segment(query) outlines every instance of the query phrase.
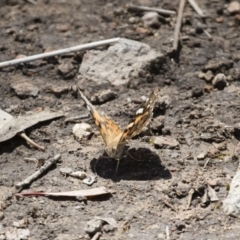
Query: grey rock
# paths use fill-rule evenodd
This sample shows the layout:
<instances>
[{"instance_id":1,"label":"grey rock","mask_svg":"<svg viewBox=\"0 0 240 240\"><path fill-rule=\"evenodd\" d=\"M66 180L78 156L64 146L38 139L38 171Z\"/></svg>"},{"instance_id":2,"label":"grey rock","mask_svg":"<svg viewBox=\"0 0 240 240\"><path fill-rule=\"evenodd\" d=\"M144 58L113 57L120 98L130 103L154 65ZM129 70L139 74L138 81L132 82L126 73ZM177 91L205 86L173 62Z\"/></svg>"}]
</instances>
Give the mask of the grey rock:
<instances>
[{"instance_id":1,"label":"grey rock","mask_svg":"<svg viewBox=\"0 0 240 240\"><path fill-rule=\"evenodd\" d=\"M111 232L115 230L114 226L107 224L105 225L104 225L103 229L106 233Z\"/></svg>"},{"instance_id":2,"label":"grey rock","mask_svg":"<svg viewBox=\"0 0 240 240\"><path fill-rule=\"evenodd\" d=\"M175 149L179 149L180 145L179 147L179 143L176 139L169 137L159 136L154 139L154 145L159 148Z\"/></svg>"},{"instance_id":3,"label":"grey rock","mask_svg":"<svg viewBox=\"0 0 240 240\"><path fill-rule=\"evenodd\" d=\"M216 71L222 68L224 68L229 69L233 67L233 61L231 60L219 60L213 59L211 60L205 65L204 69L205 71L209 70Z\"/></svg>"},{"instance_id":4,"label":"grey rock","mask_svg":"<svg viewBox=\"0 0 240 240\"><path fill-rule=\"evenodd\" d=\"M111 82L114 86L127 85L134 81L146 81L149 74L149 70L153 67L160 69L163 62L165 58L161 52L156 51L149 46L145 44L135 41L127 39L121 38L118 43L110 47L105 51L101 51L93 50L89 51L84 55L82 63L79 72L85 79L94 81L100 85L103 82Z\"/></svg>"},{"instance_id":5,"label":"grey rock","mask_svg":"<svg viewBox=\"0 0 240 240\"><path fill-rule=\"evenodd\" d=\"M109 89L102 91L96 98L98 103L104 103L108 101L112 100L116 98L117 94L110 89Z\"/></svg>"},{"instance_id":6,"label":"grey rock","mask_svg":"<svg viewBox=\"0 0 240 240\"><path fill-rule=\"evenodd\" d=\"M74 171L70 168L66 167L67 168L61 168L59 169L60 173L65 175L69 175Z\"/></svg>"},{"instance_id":7,"label":"grey rock","mask_svg":"<svg viewBox=\"0 0 240 240\"><path fill-rule=\"evenodd\" d=\"M21 81L21 82L12 83L11 86L11 87L17 95L18 96L22 98L31 96L35 97L37 96L39 92L39 88L30 83Z\"/></svg>"},{"instance_id":8,"label":"grey rock","mask_svg":"<svg viewBox=\"0 0 240 240\"><path fill-rule=\"evenodd\" d=\"M93 219L89 221L88 221L84 229L85 229L85 232L91 235L95 234L97 232L101 231L102 227L102 221L98 219Z\"/></svg>"},{"instance_id":9,"label":"grey rock","mask_svg":"<svg viewBox=\"0 0 240 240\"><path fill-rule=\"evenodd\" d=\"M63 62L65 63L61 63L58 67L58 71L59 73L63 78L64 79L70 79L74 78L75 74L76 76L77 70L77 68L76 70L71 62Z\"/></svg>"}]
</instances>

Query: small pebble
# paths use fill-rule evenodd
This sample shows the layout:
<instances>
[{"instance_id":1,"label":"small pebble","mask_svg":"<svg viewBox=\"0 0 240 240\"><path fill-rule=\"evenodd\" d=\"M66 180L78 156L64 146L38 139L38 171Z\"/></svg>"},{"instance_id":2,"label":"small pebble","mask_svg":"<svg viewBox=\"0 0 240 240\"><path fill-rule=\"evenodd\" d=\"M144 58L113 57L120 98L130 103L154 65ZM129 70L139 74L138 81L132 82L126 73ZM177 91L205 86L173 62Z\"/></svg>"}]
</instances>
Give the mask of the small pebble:
<instances>
[{"instance_id":1,"label":"small pebble","mask_svg":"<svg viewBox=\"0 0 240 240\"><path fill-rule=\"evenodd\" d=\"M203 95L203 89L199 87L195 87L192 91L192 97L199 97Z\"/></svg>"},{"instance_id":2,"label":"small pebble","mask_svg":"<svg viewBox=\"0 0 240 240\"><path fill-rule=\"evenodd\" d=\"M212 83L215 89L216 88L220 90L222 90L227 86L227 82L226 77L224 74L220 73L216 75L213 80Z\"/></svg>"},{"instance_id":3,"label":"small pebble","mask_svg":"<svg viewBox=\"0 0 240 240\"><path fill-rule=\"evenodd\" d=\"M115 99L117 95L116 93L109 89L102 91L97 97L98 102L100 103L104 103L111 100Z\"/></svg>"},{"instance_id":4,"label":"small pebble","mask_svg":"<svg viewBox=\"0 0 240 240\"><path fill-rule=\"evenodd\" d=\"M70 175L71 174L73 170L70 168L60 168L59 170L61 174L68 175Z\"/></svg>"},{"instance_id":5,"label":"small pebble","mask_svg":"<svg viewBox=\"0 0 240 240\"><path fill-rule=\"evenodd\" d=\"M19 82L13 83L11 84L11 88L13 89L17 96L24 98L27 97L31 96L35 97L37 96L39 92L39 88L32 84L27 82L25 82L21 81L23 82Z\"/></svg>"},{"instance_id":6,"label":"small pebble","mask_svg":"<svg viewBox=\"0 0 240 240\"><path fill-rule=\"evenodd\" d=\"M204 75L206 81L209 82L211 82L214 77L213 72L210 70L209 70L205 73L205 77Z\"/></svg>"},{"instance_id":7,"label":"small pebble","mask_svg":"<svg viewBox=\"0 0 240 240\"><path fill-rule=\"evenodd\" d=\"M91 235L95 234L96 232L100 232L102 228L102 221L97 219L93 219L89 221L88 221L84 229L86 233L87 233Z\"/></svg>"},{"instance_id":8,"label":"small pebble","mask_svg":"<svg viewBox=\"0 0 240 240\"><path fill-rule=\"evenodd\" d=\"M85 137L86 137L90 136L92 127L91 126L90 124L84 123L79 123L74 125L72 131L74 135L79 141L83 139Z\"/></svg>"},{"instance_id":9,"label":"small pebble","mask_svg":"<svg viewBox=\"0 0 240 240\"><path fill-rule=\"evenodd\" d=\"M90 186L94 183L97 182L97 177L95 176L90 176L90 177L83 179L83 183L89 186Z\"/></svg>"},{"instance_id":10,"label":"small pebble","mask_svg":"<svg viewBox=\"0 0 240 240\"><path fill-rule=\"evenodd\" d=\"M69 31L70 27L70 24L66 23L62 24L57 24L56 26L56 30L60 32L64 32Z\"/></svg>"},{"instance_id":11,"label":"small pebble","mask_svg":"<svg viewBox=\"0 0 240 240\"><path fill-rule=\"evenodd\" d=\"M217 179L210 179L207 181L208 185L211 185L209 186L214 187L218 185L218 183Z\"/></svg>"},{"instance_id":12,"label":"small pebble","mask_svg":"<svg viewBox=\"0 0 240 240\"><path fill-rule=\"evenodd\" d=\"M159 17L158 13L154 12L147 12L147 14L146 12L142 18L143 23L145 28L153 27L154 28L159 28L160 26Z\"/></svg>"},{"instance_id":13,"label":"small pebble","mask_svg":"<svg viewBox=\"0 0 240 240\"><path fill-rule=\"evenodd\" d=\"M240 3L237 1L233 1L231 2L230 2L227 8L228 12L231 14L239 13L240 11Z\"/></svg>"},{"instance_id":14,"label":"small pebble","mask_svg":"<svg viewBox=\"0 0 240 240\"><path fill-rule=\"evenodd\" d=\"M200 153L197 157L198 160L203 160L205 158L205 154L204 153Z\"/></svg>"},{"instance_id":15,"label":"small pebble","mask_svg":"<svg viewBox=\"0 0 240 240\"><path fill-rule=\"evenodd\" d=\"M64 79L71 79L76 75L77 71L77 68L76 70L71 62L65 62L61 64L58 67L58 71L61 76L63 76Z\"/></svg>"},{"instance_id":16,"label":"small pebble","mask_svg":"<svg viewBox=\"0 0 240 240\"><path fill-rule=\"evenodd\" d=\"M78 171L70 173L70 176L78 178L83 180L84 179L87 177L85 172L83 171Z\"/></svg>"},{"instance_id":17,"label":"small pebble","mask_svg":"<svg viewBox=\"0 0 240 240\"><path fill-rule=\"evenodd\" d=\"M111 232L115 230L115 227L111 225L107 224L108 225L104 225L103 228L103 229L106 233Z\"/></svg>"},{"instance_id":18,"label":"small pebble","mask_svg":"<svg viewBox=\"0 0 240 240\"><path fill-rule=\"evenodd\" d=\"M155 147L159 148L170 149L179 149L179 143L176 139L169 137L157 136L159 137L155 137L154 142Z\"/></svg>"}]
</instances>

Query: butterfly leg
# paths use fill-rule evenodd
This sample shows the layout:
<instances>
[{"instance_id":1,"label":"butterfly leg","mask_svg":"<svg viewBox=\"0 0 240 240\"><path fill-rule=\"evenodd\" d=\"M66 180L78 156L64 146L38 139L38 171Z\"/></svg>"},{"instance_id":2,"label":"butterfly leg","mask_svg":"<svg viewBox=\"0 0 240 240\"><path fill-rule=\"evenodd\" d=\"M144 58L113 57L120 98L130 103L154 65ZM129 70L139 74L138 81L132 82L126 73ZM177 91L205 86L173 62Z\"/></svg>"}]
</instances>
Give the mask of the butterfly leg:
<instances>
[{"instance_id":1,"label":"butterfly leg","mask_svg":"<svg viewBox=\"0 0 240 240\"><path fill-rule=\"evenodd\" d=\"M117 172L119 166L120 160L117 160L117 165L114 175L115 176Z\"/></svg>"}]
</instances>

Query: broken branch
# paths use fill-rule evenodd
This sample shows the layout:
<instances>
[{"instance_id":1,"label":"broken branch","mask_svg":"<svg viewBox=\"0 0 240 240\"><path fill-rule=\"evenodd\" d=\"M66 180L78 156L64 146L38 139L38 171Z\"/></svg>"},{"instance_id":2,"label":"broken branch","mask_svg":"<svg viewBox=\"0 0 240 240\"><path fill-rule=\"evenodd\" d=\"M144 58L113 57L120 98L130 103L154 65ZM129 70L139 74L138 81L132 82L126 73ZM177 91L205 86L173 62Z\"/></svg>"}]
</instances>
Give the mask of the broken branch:
<instances>
[{"instance_id":1,"label":"broken branch","mask_svg":"<svg viewBox=\"0 0 240 240\"><path fill-rule=\"evenodd\" d=\"M48 169L53 165L57 163L57 161L62 157L60 156L62 155L58 154L56 155L52 158L47 161L41 168L21 182L16 184L15 187L18 189L28 185L36 179L44 172Z\"/></svg>"},{"instance_id":2,"label":"broken branch","mask_svg":"<svg viewBox=\"0 0 240 240\"><path fill-rule=\"evenodd\" d=\"M31 139L24 133L19 133L19 137L20 136L23 138L30 144L39 150L44 151L45 151L45 148L41 146L36 143Z\"/></svg>"}]
</instances>

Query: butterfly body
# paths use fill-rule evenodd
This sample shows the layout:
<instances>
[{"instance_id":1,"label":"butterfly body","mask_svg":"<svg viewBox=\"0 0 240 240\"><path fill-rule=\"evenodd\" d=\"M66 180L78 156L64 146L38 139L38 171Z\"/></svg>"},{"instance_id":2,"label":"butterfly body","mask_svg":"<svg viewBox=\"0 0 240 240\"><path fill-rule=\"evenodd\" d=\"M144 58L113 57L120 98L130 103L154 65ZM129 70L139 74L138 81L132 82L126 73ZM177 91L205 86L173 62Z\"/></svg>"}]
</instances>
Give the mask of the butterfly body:
<instances>
[{"instance_id":1,"label":"butterfly body","mask_svg":"<svg viewBox=\"0 0 240 240\"><path fill-rule=\"evenodd\" d=\"M110 118L104 114L98 112L94 106L89 101L78 87L81 97L84 101L88 109L98 128L105 143L105 151L109 157L113 158L119 161L123 155L125 146L129 140L141 132L143 128L147 125L151 118L154 105L158 97L159 93L158 89L154 89L154 90L146 100L145 100L137 111L135 115L130 121L123 132L118 125Z\"/></svg>"}]
</instances>

